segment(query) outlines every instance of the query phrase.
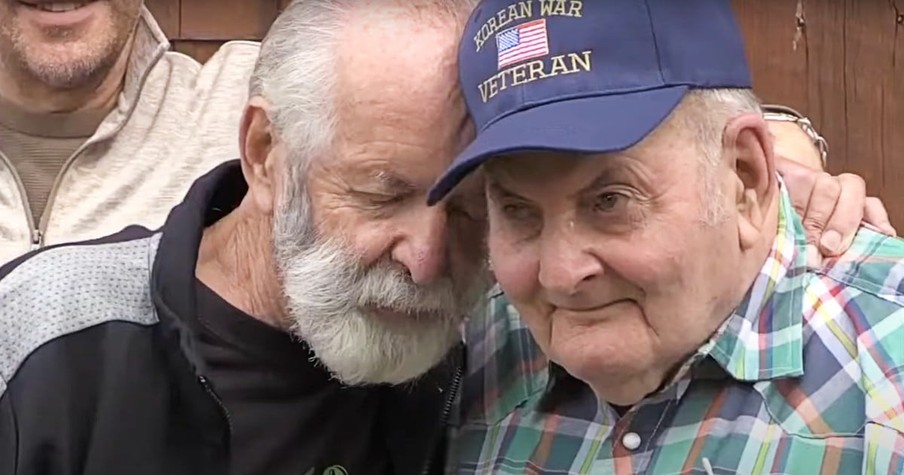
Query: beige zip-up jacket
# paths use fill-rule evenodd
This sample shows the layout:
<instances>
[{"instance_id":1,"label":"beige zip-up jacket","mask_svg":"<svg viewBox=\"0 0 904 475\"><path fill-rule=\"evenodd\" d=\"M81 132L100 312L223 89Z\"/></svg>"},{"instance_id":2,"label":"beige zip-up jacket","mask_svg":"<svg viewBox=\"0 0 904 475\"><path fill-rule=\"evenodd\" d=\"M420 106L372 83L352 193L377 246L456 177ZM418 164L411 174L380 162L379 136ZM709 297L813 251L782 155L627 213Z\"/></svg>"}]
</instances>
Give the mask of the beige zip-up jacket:
<instances>
[{"instance_id":1,"label":"beige zip-up jacket","mask_svg":"<svg viewBox=\"0 0 904 475\"><path fill-rule=\"evenodd\" d=\"M193 181L220 163L238 157L238 126L247 94L249 78L259 51L259 43L239 41L227 43L204 65L183 54L169 51L170 44L149 12L143 7L125 80L117 107L107 116L93 136L67 160L54 184L43 219L32 217L21 182L7 157L0 154L0 265L32 249L47 245L103 237L135 223L153 229L162 225L170 209L181 201Z\"/></svg>"}]
</instances>

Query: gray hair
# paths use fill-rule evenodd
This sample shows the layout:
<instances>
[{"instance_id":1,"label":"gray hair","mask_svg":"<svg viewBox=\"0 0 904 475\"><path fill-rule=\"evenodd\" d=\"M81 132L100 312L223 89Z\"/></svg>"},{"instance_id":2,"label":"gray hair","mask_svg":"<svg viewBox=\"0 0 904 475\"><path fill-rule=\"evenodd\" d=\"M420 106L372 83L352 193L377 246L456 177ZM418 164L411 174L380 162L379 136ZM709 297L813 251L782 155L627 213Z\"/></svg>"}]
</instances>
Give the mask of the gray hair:
<instances>
[{"instance_id":1,"label":"gray hair","mask_svg":"<svg viewBox=\"0 0 904 475\"><path fill-rule=\"evenodd\" d=\"M689 92L673 113L669 121L670 126L677 127L690 132L700 155L700 171L702 175L701 197L707 208L703 221L707 224L717 224L726 216L724 191L718 180L716 172L722 159L722 142L724 129L728 122L738 116L749 113L762 114L761 103L755 94L750 89L724 89L697 89Z\"/></svg>"},{"instance_id":2,"label":"gray hair","mask_svg":"<svg viewBox=\"0 0 904 475\"><path fill-rule=\"evenodd\" d=\"M749 89L698 89L690 91L679 106L680 114L682 121L681 126L693 132L703 158L712 166L717 165L721 159L722 137L725 126L729 121L738 116L749 113L762 114L760 102L756 95Z\"/></svg>"},{"instance_id":3,"label":"gray hair","mask_svg":"<svg viewBox=\"0 0 904 475\"><path fill-rule=\"evenodd\" d=\"M260 96L269 102L268 115L276 131L288 145L293 155L308 156L319 152L331 139L336 115L332 106L333 88L335 83L332 51L338 36L341 1L313 1L299 0L290 4L272 25L261 45L260 52L250 80L250 97Z\"/></svg>"},{"instance_id":4,"label":"gray hair","mask_svg":"<svg viewBox=\"0 0 904 475\"><path fill-rule=\"evenodd\" d=\"M289 147L292 159L298 167L296 173L302 173L305 165L311 157L323 152L332 143L337 123L335 108L337 59L336 48L350 11L356 8L365 8L358 0L294 0L279 16L262 42L260 53L250 80L250 96L264 97L270 104L269 117L276 131ZM399 0L398 3L421 15L455 19L463 28L467 17L479 1L475 0Z\"/></svg>"}]
</instances>

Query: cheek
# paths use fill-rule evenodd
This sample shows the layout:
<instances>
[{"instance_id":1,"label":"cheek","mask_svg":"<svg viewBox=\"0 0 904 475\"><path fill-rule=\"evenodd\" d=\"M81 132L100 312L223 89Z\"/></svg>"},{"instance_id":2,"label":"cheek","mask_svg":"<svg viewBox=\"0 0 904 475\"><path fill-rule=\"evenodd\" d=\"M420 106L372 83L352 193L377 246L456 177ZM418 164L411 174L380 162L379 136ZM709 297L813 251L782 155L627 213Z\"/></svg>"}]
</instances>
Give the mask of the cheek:
<instances>
[{"instance_id":1,"label":"cheek","mask_svg":"<svg viewBox=\"0 0 904 475\"><path fill-rule=\"evenodd\" d=\"M528 304L513 302L512 304L517 308L519 317L526 326L531 336L544 354L551 355L555 353L555 342L551 340L553 337L555 324L550 314L539 306L529 306Z\"/></svg>"},{"instance_id":2,"label":"cheek","mask_svg":"<svg viewBox=\"0 0 904 475\"><path fill-rule=\"evenodd\" d=\"M375 221L352 211L347 211L348 216L344 216L344 224L341 236L350 240L351 250L361 259L361 263L367 266L389 257L394 241L394 234L391 227L391 222Z\"/></svg>"},{"instance_id":3,"label":"cheek","mask_svg":"<svg viewBox=\"0 0 904 475\"><path fill-rule=\"evenodd\" d=\"M642 296L640 303L646 323L661 337L664 351L681 353L691 350L695 344L704 340L708 326L707 317L728 276L715 274L710 263L719 262L722 268L733 269L733 264L729 256L722 257L718 242L713 242L701 233L688 233L686 229L662 234L671 237L667 240L647 237L633 240L633 245L610 253L609 264L612 269L641 290ZM681 332L674 332L675 328L682 328Z\"/></svg>"},{"instance_id":4,"label":"cheek","mask_svg":"<svg viewBox=\"0 0 904 475\"><path fill-rule=\"evenodd\" d=\"M363 265L369 266L377 262L390 256L392 241L388 234L377 229L369 229L365 225L355 232L352 244L352 251L360 258Z\"/></svg>"},{"instance_id":5,"label":"cheek","mask_svg":"<svg viewBox=\"0 0 904 475\"><path fill-rule=\"evenodd\" d=\"M657 289L667 289L681 279L682 264L684 260L679 250L671 251L666 244L649 246L638 243L634 243L621 250L610 250L611 257L606 261L612 269L629 281L653 293Z\"/></svg>"},{"instance_id":6,"label":"cheek","mask_svg":"<svg viewBox=\"0 0 904 475\"><path fill-rule=\"evenodd\" d=\"M355 255L365 267L374 263L387 256L391 247L394 237L391 227L392 220L375 220L359 209L345 206L330 206L330 198L320 200L321 205L314 205L314 220L317 232L323 237L335 239Z\"/></svg>"},{"instance_id":7,"label":"cheek","mask_svg":"<svg viewBox=\"0 0 904 475\"><path fill-rule=\"evenodd\" d=\"M681 318L675 304L686 299L689 289L687 283L687 272L691 270L686 263L685 251L677 244L664 239L649 239L642 236L636 236L629 240L621 241L610 240L597 253L603 261L605 268L604 273L608 274L607 282L611 289L617 289L636 299L644 320L658 331L664 331L675 326L674 318ZM675 236L671 233L662 235Z\"/></svg>"},{"instance_id":8,"label":"cheek","mask_svg":"<svg viewBox=\"0 0 904 475\"><path fill-rule=\"evenodd\" d=\"M542 298L538 276L539 264L537 252L529 247L513 246L491 232L488 241L489 253L493 275L504 293L509 304L516 309L520 317L543 352L550 351L551 325L549 309Z\"/></svg>"}]
</instances>

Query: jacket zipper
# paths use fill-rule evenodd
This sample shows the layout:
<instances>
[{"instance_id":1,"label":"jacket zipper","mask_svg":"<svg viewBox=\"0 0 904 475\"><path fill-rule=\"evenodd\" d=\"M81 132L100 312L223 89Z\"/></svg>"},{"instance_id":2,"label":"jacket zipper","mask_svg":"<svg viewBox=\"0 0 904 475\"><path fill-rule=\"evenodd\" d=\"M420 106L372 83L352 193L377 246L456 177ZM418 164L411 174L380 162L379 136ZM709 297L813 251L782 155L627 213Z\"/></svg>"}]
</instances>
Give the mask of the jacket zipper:
<instances>
[{"instance_id":1,"label":"jacket zipper","mask_svg":"<svg viewBox=\"0 0 904 475\"><path fill-rule=\"evenodd\" d=\"M227 436L230 437L233 431L231 416L229 412L218 395L217 395L209 381L205 376L199 376L198 380L208 395L215 401L226 420L228 433Z\"/></svg>"},{"instance_id":2,"label":"jacket zipper","mask_svg":"<svg viewBox=\"0 0 904 475\"><path fill-rule=\"evenodd\" d=\"M463 375L463 365L458 365L453 379L450 384L446 399L440 419L440 430L445 431L451 411L453 405L459 389ZM437 456L435 453L432 457L428 457L421 471L421 475L428 475L432 462ZM443 437L444 433L440 435ZM440 449L445 450L445 448Z\"/></svg>"},{"instance_id":3,"label":"jacket zipper","mask_svg":"<svg viewBox=\"0 0 904 475\"><path fill-rule=\"evenodd\" d=\"M9 158L4 154L0 152L0 159L10 171L17 186L30 230L31 246L31 250L36 250L44 247L44 238L46 229L58 189L61 183L63 177L71 166L90 144L90 139L77 148L75 152L66 160L54 180L45 208L44 214L39 221L36 222L35 217L32 213L25 188L18 173Z\"/></svg>"},{"instance_id":4,"label":"jacket zipper","mask_svg":"<svg viewBox=\"0 0 904 475\"><path fill-rule=\"evenodd\" d=\"M54 180L45 206L43 215L37 225L35 230L40 239L39 246L43 246L43 241L56 198L63 178L73 164L87 148L95 143L90 137L78 147L75 151L64 163Z\"/></svg>"},{"instance_id":5,"label":"jacket zipper","mask_svg":"<svg viewBox=\"0 0 904 475\"><path fill-rule=\"evenodd\" d=\"M36 223L30 207L30 205L25 188L17 171L7 156L0 151L0 160L10 171L19 193L21 202L25 210L26 218L29 229L31 244L31 250L35 250L43 246L43 237L44 233Z\"/></svg>"}]
</instances>

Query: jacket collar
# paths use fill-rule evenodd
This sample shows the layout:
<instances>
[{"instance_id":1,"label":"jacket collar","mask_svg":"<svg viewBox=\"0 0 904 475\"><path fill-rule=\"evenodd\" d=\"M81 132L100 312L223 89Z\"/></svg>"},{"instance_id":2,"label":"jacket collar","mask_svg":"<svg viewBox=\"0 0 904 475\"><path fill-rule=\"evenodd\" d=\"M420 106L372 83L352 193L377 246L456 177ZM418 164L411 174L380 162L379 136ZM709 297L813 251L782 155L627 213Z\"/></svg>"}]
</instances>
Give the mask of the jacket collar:
<instances>
[{"instance_id":1,"label":"jacket collar","mask_svg":"<svg viewBox=\"0 0 904 475\"><path fill-rule=\"evenodd\" d=\"M171 369L171 376L183 402L187 419L195 428L199 436L218 447L228 447L230 430L227 416L223 407L205 378L205 364L198 351L196 337L199 324L195 311L195 269L201 239L205 226L214 215L210 210L225 209L227 213L237 206L245 192L245 185L238 162L232 161L221 165L196 181L189 190L184 201L171 211L162 229L153 264L150 287L151 296L159 321L154 334L163 356Z\"/></svg>"},{"instance_id":2,"label":"jacket collar","mask_svg":"<svg viewBox=\"0 0 904 475\"><path fill-rule=\"evenodd\" d=\"M172 209L162 229L162 234L155 261L152 279L152 292L160 314L161 324L173 327L182 334L179 340L197 374L204 374L204 365L195 350L193 335L198 331L199 323L196 315L195 272L200 244L205 228L235 209L239 204L248 189L238 160L232 160L218 166L192 184L183 202Z\"/></svg>"},{"instance_id":3,"label":"jacket collar","mask_svg":"<svg viewBox=\"0 0 904 475\"><path fill-rule=\"evenodd\" d=\"M164 55L170 48L170 44L162 30L147 8L142 5L128 60L123 87L118 99L116 108L108 114L89 141L94 142L101 141L110 137L120 130L136 108L141 98L141 92L154 68Z\"/></svg>"},{"instance_id":4,"label":"jacket collar","mask_svg":"<svg viewBox=\"0 0 904 475\"><path fill-rule=\"evenodd\" d=\"M137 102L141 89L150 71L170 48L171 45L154 17L146 7L142 5L137 25L125 79L122 101L129 105Z\"/></svg>"},{"instance_id":5,"label":"jacket collar","mask_svg":"<svg viewBox=\"0 0 904 475\"><path fill-rule=\"evenodd\" d=\"M446 360L415 382L407 385L385 388L383 398L384 402L381 422L395 473L411 474L430 473L444 473L447 438L446 432L454 401L458 399L459 385L465 370L465 346L461 344L452 350Z\"/></svg>"}]
</instances>

